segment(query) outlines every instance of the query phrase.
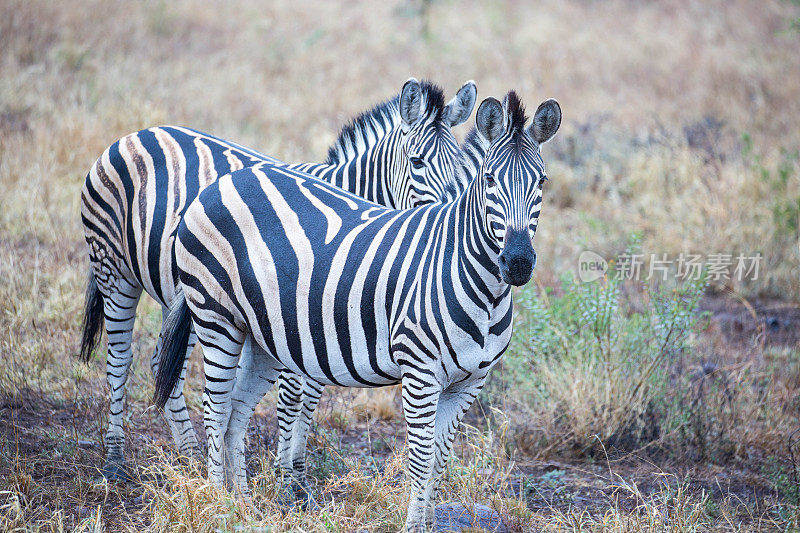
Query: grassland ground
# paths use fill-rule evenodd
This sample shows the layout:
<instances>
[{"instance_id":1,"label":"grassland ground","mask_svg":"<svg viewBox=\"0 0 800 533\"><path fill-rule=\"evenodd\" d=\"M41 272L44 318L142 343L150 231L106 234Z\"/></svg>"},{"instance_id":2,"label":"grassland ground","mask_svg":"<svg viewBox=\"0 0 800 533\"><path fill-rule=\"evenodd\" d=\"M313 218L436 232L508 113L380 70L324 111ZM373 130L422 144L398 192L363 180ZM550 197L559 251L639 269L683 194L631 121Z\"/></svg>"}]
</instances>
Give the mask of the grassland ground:
<instances>
[{"instance_id":1,"label":"grassland ground","mask_svg":"<svg viewBox=\"0 0 800 533\"><path fill-rule=\"evenodd\" d=\"M289 161L320 161L344 121L398 91L408 76L434 79L451 95L467 78L476 80L480 99L515 88L529 106L556 96L565 114L562 129L542 150L549 178L535 244L539 260L534 283L518 294L514 343L471 413L448 470L442 500L477 501L498 507L513 531L790 531L798 529L800 400L800 127L800 6L793 0L636 1L353 1L345 8L322 0L218 3L12 0L0 2L0 530L39 531L228 531L236 528L316 531L397 530L403 521L402 430L396 391L358 392L335 390L325 396L312 439L310 469L325 508L319 513L281 513L270 457L275 433L274 396L260 405L248 441L257 512L204 485L202 471L176 465L164 422L150 406L151 382L147 363L160 323L160 310L146 297L139 309L134 348L137 359L128 388L127 448L136 476L134 484L105 484L98 477L107 412L102 356L85 365L76 360L87 263L79 214L79 190L94 159L121 135L162 123L184 125L215 134ZM634 242L646 257L686 253L762 255L759 278L718 280L696 307L677 283L657 293L640 285L565 284L562 279L576 273L580 252L590 250L607 259L619 256ZM188 400L199 430L201 374L196 358L190 369Z\"/></svg>"},{"instance_id":2,"label":"grassland ground","mask_svg":"<svg viewBox=\"0 0 800 533\"><path fill-rule=\"evenodd\" d=\"M515 531L554 530L615 531L623 522L631 532L644 525L648 511L669 521L670 513L700 525L700 530L764 531L785 529L793 518L782 515L796 499L790 441L784 449L750 449L746 456L699 457L684 450L620 450L609 446L602 454L576 455L563 450L541 454L517 447L519 438L488 404L499 399L482 398L467 415L468 428L458 437L455 463L448 472L446 492L455 500L479 501L496 507ZM76 380L72 392L57 395L28 386L0 397L0 489L4 525L46 530L58 523L68 530L102 524L108 530L163 529L153 508L167 495L181 494L182 484L201 481L203 472L178 465L162 415L150 407L146 393L151 384L140 370L136 384L146 392L129 400L129 418L126 425L132 482L108 484L98 473L103 461L102 439L106 416L103 378L95 368ZM388 389L376 396L335 388L325 395L310 441L309 469L321 503L359 499L362 486L350 483L349 476L380 476L396 464L405 436L396 389ZM725 346L732 360L753 360L753 351L768 352L796 342L798 307L768 303L754 306L756 318L742 304L725 297L707 297L701 305L714 311L700 342ZM274 399L268 398L259 408L248 434L249 469L257 488L268 482L278 483L270 467L276 434ZM253 516L234 502L202 531L237 521L255 527L275 514L274 487L261 492L268 518ZM331 522L345 528L341 520L366 520L362 525L388 531L395 516L376 516L361 509L358 516L344 512ZM281 523L289 529L305 522L311 530L325 530L322 521L312 527L314 514L298 512ZM139 367L146 366L146 352L154 340L153 331L138 334ZM197 380L189 393L195 427L201 428ZM381 491L403 493L403 483L395 471ZM380 507L384 504L375 497L367 506ZM196 360L191 373L199 377ZM780 323L780 333L768 324Z\"/></svg>"}]
</instances>

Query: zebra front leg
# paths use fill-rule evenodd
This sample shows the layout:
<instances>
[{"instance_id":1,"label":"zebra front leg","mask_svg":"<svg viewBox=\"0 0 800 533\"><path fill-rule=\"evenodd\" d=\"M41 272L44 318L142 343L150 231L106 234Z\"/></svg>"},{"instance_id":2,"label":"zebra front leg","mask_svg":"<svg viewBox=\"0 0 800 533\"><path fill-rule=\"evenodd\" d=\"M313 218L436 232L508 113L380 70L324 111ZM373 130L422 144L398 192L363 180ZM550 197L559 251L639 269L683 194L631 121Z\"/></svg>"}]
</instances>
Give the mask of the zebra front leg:
<instances>
[{"instance_id":1,"label":"zebra front leg","mask_svg":"<svg viewBox=\"0 0 800 533\"><path fill-rule=\"evenodd\" d=\"M236 382L232 392L232 409L224 438L226 451L226 478L231 482L236 493L248 500L250 492L246 477L244 439L246 430L256 406L275 382L283 366L253 340L252 335L248 335L239 362L239 367L236 373Z\"/></svg>"},{"instance_id":2,"label":"zebra front leg","mask_svg":"<svg viewBox=\"0 0 800 533\"><path fill-rule=\"evenodd\" d=\"M131 346L136 310L142 289L120 279L117 292L103 299L106 331L108 339L108 350L106 364L106 376L109 389L109 421L104 440L106 451L106 458L102 473L105 478L111 480L125 480L129 478L125 468L125 438L123 426L123 419L126 385L133 356Z\"/></svg>"},{"instance_id":3,"label":"zebra front leg","mask_svg":"<svg viewBox=\"0 0 800 533\"><path fill-rule=\"evenodd\" d=\"M440 386L431 374L423 374L421 378L408 374L402 377L402 401L407 427L408 453L408 473L411 483L411 491L406 523L406 532L423 533L432 531L434 518L434 491L433 474L435 459L435 427L437 407L441 390Z\"/></svg>"},{"instance_id":4,"label":"zebra front leg","mask_svg":"<svg viewBox=\"0 0 800 533\"><path fill-rule=\"evenodd\" d=\"M447 462L452 451L455 434L464 415L469 409L482 388L485 381L485 377L477 383L470 384L469 386L443 392L440 397L436 415L435 432L435 458L433 474L433 498L435 502Z\"/></svg>"},{"instance_id":5,"label":"zebra front leg","mask_svg":"<svg viewBox=\"0 0 800 533\"><path fill-rule=\"evenodd\" d=\"M178 383L173 391L164 407L163 412L171 431L175 443L180 454L185 457L196 460L201 461L202 457L196 433L191 421L183 393L185 376L189 357L192 352L197 339L193 331L189 338L186 356ZM155 377L158 367L158 361L162 340L161 334L159 336L157 347L151 358L151 371ZM166 307L162 309L162 327L168 311Z\"/></svg>"},{"instance_id":6,"label":"zebra front leg","mask_svg":"<svg viewBox=\"0 0 800 533\"><path fill-rule=\"evenodd\" d=\"M302 409L303 397L303 378L285 369L280 374L277 383L278 391L277 408L278 430L278 443L274 466L286 477L290 477L292 469L292 454L291 450L293 429Z\"/></svg>"},{"instance_id":7,"label":"zebra front leg","mask_svg":"<svg viewBox=\"0 0 800 533\"><path fill-rule=\"evenodd\" d=\"M224 324L209 324L216 329L198 328L197 332L204 355L205 390L203 395L204 421L208 444L208 474L211 485L220 488L225 486L225 451L224 439L232 409L231 400L237 372L237 368L245 334L231 326Z\"/></svg>"},{"instance_id":8,"label":"zebra front leg","mask_svg":"<svg viewBox=\"0 0 800 533\"><path fill-rule=\"evenodd\" d=\"M325 386L310 379L304 377L301 411L294 424L291 440L291 478L292 482L291 486L296 499L300 501L304 509L318 507L310 491L306 475L306 462L307 440L314 413L318 406L321 395Z\"/></svg>"}]
</instances>

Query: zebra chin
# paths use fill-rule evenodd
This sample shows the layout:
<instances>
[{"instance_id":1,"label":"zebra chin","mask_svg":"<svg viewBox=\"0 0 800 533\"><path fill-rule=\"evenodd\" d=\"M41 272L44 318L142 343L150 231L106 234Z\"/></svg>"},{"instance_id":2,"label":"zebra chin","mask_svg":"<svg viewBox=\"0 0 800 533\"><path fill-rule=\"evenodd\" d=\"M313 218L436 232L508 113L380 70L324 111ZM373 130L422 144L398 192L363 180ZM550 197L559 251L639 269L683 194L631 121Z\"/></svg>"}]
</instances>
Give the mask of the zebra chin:
<instances>
[{"instance_id":1,"label":"zebra chin","mask_svg":"<svg viewBox=\"0 0 800 533\"><path fill-rule=\"evenodd\" d=\"M503 281L511 285L518 286L524 285L531 279L536 263L536 254L533 248L527 231L523 230L507 230L505 237L505 245L498 259L498 264Z\"/></svg>"}]
</instances>

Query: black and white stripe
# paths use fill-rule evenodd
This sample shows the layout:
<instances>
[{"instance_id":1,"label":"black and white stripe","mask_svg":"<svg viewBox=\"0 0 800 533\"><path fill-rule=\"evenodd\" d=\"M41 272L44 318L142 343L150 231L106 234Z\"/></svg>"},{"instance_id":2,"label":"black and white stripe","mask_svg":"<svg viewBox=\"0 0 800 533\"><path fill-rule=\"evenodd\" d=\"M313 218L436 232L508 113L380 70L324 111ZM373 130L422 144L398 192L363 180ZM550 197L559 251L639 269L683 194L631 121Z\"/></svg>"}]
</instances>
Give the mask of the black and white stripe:
<instances>
[{"instance_id":1,"label":"black and white stripe","mask_svg":"<svg viewBox=\"0 0 800 533\"><path fill-rule=\"evenodd\" d=\"M247 494L243 436L253 409L284 367L317 383L356 387L372 387L400 383L408 433L408 462L413 491L406 524L409 531L430 531L439 479L451 450L455 429L483 386L488 373L510 343L513 310L510 286L527 283L536 262L532 242L540 210L544 169L539 149L559 129L561 114L556 101L542 103L528 129L521 102L512 91L502 103L488 97L477 112L477 133L469 136L483 155L477 174L455 201L403 211L388 209L343 192L298 171L262 164L230 174L203 191L187 210L177 234L176 255L180 292L169 315L190 314L205 355L205 420L209 446L209 476L212 483L222 485L227 476L237 491ZM179 379L187 333L167 327L156 388L158 405L162 405Z\"/></svg>"},{"instance_id":2,"label":"black and white stripe","mask_svg":"<svg viewBox=\"0 0 800 533\"><path fill-rule=\"evenodd\" d=\"M164 315L175 294L174 236L187 205L206 187L222 175L260 163L283 165L280 161L216 137L185 128L167 126L142 130L118 140L101 155L87 176L81 196L81 213L90 254L90 276L81 352L87 360L98 341L104 319L109 340L106 374L110 389L110 418L105 440L107 452L106 474L112 477L121 474L124 457L124 436L122 425L125 384L132 359L131 338L137 304L143 289L161 304ZM364 113L343 129L325 163L290 165L379 203L399 208L452 198L463 185L463 177L458 175L460 151L449 128L466 120L474 105L476 92L473 82L466 83L451 102L445 104L440 88L410 78L400 95ZM198 447L180 385L168 401L165 414L180 452L195 455ZM281 464L290 469L289 440L295 418L304 411L298 405L281 401ZM285 381L296 388L278 396L284 399L303 398L303 378ZM314 406L322 388L311 384L304 388L317 396L307 399ZM157 348L150 366L155 372Z\"/></svg>"}]
</instances>

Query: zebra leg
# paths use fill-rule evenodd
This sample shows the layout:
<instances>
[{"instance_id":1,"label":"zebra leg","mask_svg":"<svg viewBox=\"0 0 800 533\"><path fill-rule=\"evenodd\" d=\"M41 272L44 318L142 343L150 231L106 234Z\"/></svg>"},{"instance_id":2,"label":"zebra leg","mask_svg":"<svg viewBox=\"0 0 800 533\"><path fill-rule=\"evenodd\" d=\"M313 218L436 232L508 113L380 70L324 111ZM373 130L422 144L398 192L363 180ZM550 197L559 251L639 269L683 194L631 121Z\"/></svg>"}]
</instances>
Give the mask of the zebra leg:
<instances>
[{"instance_id":1,"label":"zebra leg","mask_svg":"<svg viewBox=\"0 0 800 533\"><path fill-rule=\"evenodd\" d=\"M250 493L246 474L244 440L246 430L256 406L275 382L283 366L253 340L252 335L247 335L236 375L236 382L231 395L231 413L224 438L226 453L226 479L232 483L234 491L247 499Z\"/></svg>"},{"instance_id":2,"label":"zebra leg","mask_svg":"<svg viewBox=\"0 0 800 533\"><path fill-rule=\"evenodd\" d=\"M422 533L432 531L434 518L434 503L433 496L434 486L432 477L435 459L435 427L437 407L441 390L439 383L428 383L407 373L402 380L402 399L407 428L409 477L411 482L411 491L406 524L406 532Z\"/></svg>"},{"instance_id":3,"label":"zebra leg","mask_svg":"<svg viewBox=\"0 0 800 533\"><path fill-rule=\"evenodd\" d=\"M435 459L433 473L433 499L435 503L444 470L452 450L455 433L464 415L469 409L482 388L485 379L481 379L479 384L472 384L468 387L460 390L448 391L443 392L440 397L436 415L435 430Z\"/></svg>"},{"instance_id":4,"label":"zebra leg","mask_svg":"<svg viewBox=\"0 0 800 533\"><path fill-rule=\"evenodd\" d=\"M183 392L184 382L189 357L196 342L196 335L191 333L187 349L187 354L179 380L163 411L179 453L183 456L200 460L202 456L196 434L187 409ZM158 358L162 341L161 335L159 335L156 349L151 358L151 371L155 377L158 367ZM162 310L162 327L168 311L165 306Z\"/></svg>"},{"instance_id":5,"label":"zebra leg","mask_svg":"<svg viewBox=\"0 0 800 533\"><path fill-rule=\"evenodd\" d=\"M203 396L204 414L204 421L208 444L208 474L211 485L220 488L225 486L224 468L225 462L224 436L226 432L232 408L231 403L232 393L236 379L237 367L245 336L243 332L227 324L209 322L207 326L199 327L195 324L196 332L204 354L205 387Z\"/></svg>"},{"instance_id":6,"label":"zebra leg","mask_svg":"<svg viewBox=\"0 0 800 533\"><path fill-rule=\"evenodd\" d=\"M303 377L285 370L280 373L277 383L278 391L277 409L278 429L278 441L276 457L274 465L283 475L289 476L292 470L292 457L291 450L293 430L301 410L303 399Z\"/></svg>"},{"instance_id":7,"label":"zebra leg","mask_svg":"<svg viewBox=\"0 0 800 533\"><path fill-rule=\"evenodd\" d=\"M303 508L313 508L317 507L307 482L306 473L306 454L308 433L322 393L325 386L305 377L303 388L303 399L300 413L294 424L291 440L292 489L297 499L301 501Z\"/></svg>"},{"instance_id":8,"label":"zebra leg","mask_svg":"<svg viewBox=\"0 0 800 533\"><path fill-rule=\"evenodd\" d=\"M133 353L131 348L132 334L138 302L142 291L141 287L132 284L123 279L119 279L115 292L103 298L106 331L108 339L108 351L106 363L106 376L109 389L109 425L104 439L106 450L106 459L102 472L104 477L111 480L122 480L128 478L125 468L125 438L123 426L123 418L126 384L131 363L133 359Z\"/></svg>"}]
</instances>

